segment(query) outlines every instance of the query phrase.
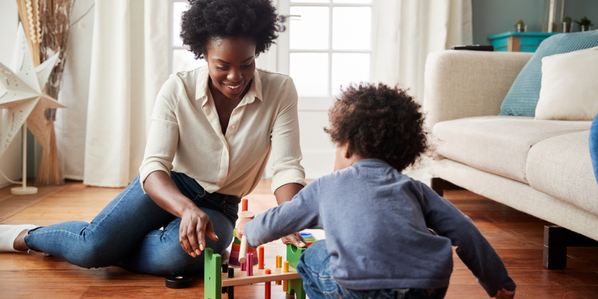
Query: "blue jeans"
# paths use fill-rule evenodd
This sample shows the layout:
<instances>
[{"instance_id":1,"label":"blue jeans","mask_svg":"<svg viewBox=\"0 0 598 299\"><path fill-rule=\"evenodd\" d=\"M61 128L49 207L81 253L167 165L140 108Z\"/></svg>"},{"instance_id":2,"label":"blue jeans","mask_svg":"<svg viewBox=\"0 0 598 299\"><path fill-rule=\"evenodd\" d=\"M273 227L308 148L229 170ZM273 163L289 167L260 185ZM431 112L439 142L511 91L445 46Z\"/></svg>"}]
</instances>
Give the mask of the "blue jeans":
<instances>
[{"instance_id":1,"label":"blue jeans","mask_svg":"<svg viewBox=\"0 0 598 299\"><path fill-rule=\"evenodd\" d=\"M595 177L598 183L598 114L594 119L591 126L589 140L589 148Z\"/></svg>"},{"instance_id":2,"label":"blue jeans","mask_svg":"<svg viewBox=\"0 0 598 299\"><path fill-rule=\"evenodd\" d=\"M79 266L87 268L103 267L117 265L132 271L155 275L195 275L203 272L204 256L191 257L183 250L179 242L179 227L181 219L176 217L159 207L142 189L138 177L89 223L81 221L71 221L31 230L25 238L25 243L30 249L47 253ZM221 253L229 246L232 240L232 232L235 224L240 198L233 196L216 193L207 193L196 181L182 173L171 172L171 177L180 191L209 216L219 240L215 242L206 236L206 246L212 248L214 252Z\"/></svg>"},{"instance_id":3,"label":"blue jeans","mask_svg":"<svg viewBox=\"0 0 598 299\"><path fill-rule=\"evenodd\" d=\"M339 286L331 276L329 268L329 264L330 256L327 250L325 240L319 240L311 245L301 256L297 265L297 270L303 280L303 284L306 294L312 299L317 299L324 298L328 299L349 298L355 299L368 298L375 298L412 299L418 298L440 299L444 297L448 288L428 289L400 288L394 289L372 290L351 290Z\"/></svg>"}]
</instances>

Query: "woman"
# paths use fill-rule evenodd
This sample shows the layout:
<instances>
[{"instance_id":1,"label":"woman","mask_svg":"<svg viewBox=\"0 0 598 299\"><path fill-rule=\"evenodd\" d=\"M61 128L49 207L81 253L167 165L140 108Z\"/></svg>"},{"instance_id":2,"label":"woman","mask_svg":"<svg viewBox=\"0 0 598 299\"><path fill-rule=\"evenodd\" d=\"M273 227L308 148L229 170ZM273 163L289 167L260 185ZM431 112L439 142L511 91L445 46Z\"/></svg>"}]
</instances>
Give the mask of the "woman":
<instances>
[{"instance_id":1,"label":"woman","mask_svg":"<svg viewBox=\"0 0 598 299\"><path fill-rule=\"evenodd\" d=\"M259 181L271 152L274 172L272 185L278 204L288 201L304 186L304 171L299 162L301 158L297 114L297 94L292 81L288 76L256 69L255 58L266 51L276 37L277 30L275 9L269 0L190 0L190 8L182 17L182 39L196 57L205 59L208 66L171 75L160 91L154 108L149 136L139 176L90 223L74 221L33 229L27 226L1 226L0 231L0 246L5 250L32 250L45 252L86 268L118 265L133 271L157 275L197 274L203 270L203 250L208 247L221 254L230 244L240 199L252 191ZM284 238L283 242L305 247L297 233Z\"/></svg>"}]
</instances>

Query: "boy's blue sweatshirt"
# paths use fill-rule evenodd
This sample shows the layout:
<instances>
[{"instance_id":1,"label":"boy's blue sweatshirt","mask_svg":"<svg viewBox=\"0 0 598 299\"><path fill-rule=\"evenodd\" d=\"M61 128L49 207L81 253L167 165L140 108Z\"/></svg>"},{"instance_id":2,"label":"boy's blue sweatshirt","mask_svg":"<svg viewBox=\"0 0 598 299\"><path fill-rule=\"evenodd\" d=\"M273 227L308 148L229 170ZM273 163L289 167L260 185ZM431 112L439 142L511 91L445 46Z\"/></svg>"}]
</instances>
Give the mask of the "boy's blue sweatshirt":
<instances>
[{"instance_id":1,"label":"boy's blue sweatshirt","mask_svg":"<svg viewBox=\"0 0 598 299\"><path fill-rule=\"evenodd\" d=\"M257 216L245 226L244 231L252 248L302 229L324 229L330 258L330 273L339 285L348 289L361 290L404 288L434 288L447 287L453 267L452 246L457 246L456 253L477 278L490 297L494 296L499 289L504 287L512 292L516 287L500 258L472 221L447 200L441 197L426 185L401 174L384 161L376 159L364 159L347 168L322 177L309 184L290 201ZM438 236L432 233L428 228L432 229Z\"/></svg>"}]
</instances>

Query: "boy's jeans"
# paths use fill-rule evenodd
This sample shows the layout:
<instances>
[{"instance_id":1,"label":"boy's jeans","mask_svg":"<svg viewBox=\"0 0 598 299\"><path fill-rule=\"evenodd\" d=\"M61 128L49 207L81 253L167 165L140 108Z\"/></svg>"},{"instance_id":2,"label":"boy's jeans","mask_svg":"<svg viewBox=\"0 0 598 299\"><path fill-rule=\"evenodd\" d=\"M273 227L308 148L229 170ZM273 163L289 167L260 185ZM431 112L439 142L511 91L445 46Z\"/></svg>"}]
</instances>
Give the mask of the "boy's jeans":
<instances>
[{"instance_id":1,"label":"boy's jeans","mask_svg":"<svg viewBox=\"0 0 598 299\"><path fill-rule=\"evenodd\" d=\"M181 219L175 217L158 206L142 189L138 177L89 223L81 221L71 221L31 230L25 240L27 246L33 250L48 253L76 265L87 268L117 265L132 271L156 275L192 275L203 271L204 258L203 254L194 258L188 255L182 248L179 242L179 227ZM230 245L240 199L234 196L206 192L196 181L182 173L171 172L171 177L180 191L209 216L219 240L215 242L206 236L206 246L212 248L214 252L221 253Z\"/></svg>"},{"instance_id":2,"label":"boy's jeans","mask_svg":"<svg viewBox=\"0 0 598 299\"><path fill-rule=\"evenodd\" d=\"M303 280L303 284L306 294L312 299L327 298L325 299L353 298L357 299L364 298L382 298L411 299L419 298L440 299L444 297L448 288L430 289L410 289L406 288L365 291L349 290L338 285L330 275L329 266L329 262L330 256L327 250L325 240L321 240L312 244L301 256L297 265L297 270Z\"/></svg>"}]
</instances>

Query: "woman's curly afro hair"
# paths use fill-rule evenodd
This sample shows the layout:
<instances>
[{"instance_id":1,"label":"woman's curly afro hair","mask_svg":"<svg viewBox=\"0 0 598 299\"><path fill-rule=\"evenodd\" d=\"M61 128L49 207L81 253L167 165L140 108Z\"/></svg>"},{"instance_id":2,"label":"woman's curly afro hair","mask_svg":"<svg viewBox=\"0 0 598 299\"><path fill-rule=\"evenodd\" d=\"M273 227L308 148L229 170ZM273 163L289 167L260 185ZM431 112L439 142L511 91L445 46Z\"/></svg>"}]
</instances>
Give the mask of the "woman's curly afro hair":
<instances>
[{"instance_id":1,"label":"woman's curly afro hair","mask_svg":"<svg viewBox=\"0 0 598 299\"><path fill-rule=\"evenodd\" d=\"M349 142L348 154L357 154L365 158L375 158L383 160L400 172L409 166L419 161L421 155L428 150L427 133L424 129L424 116L420 111L421 106L417 103L403 90L396 87L392 88L383 84L374 85L367 83L363 83L357 86L352 85L345 89L329 112L330 127L323 130L330 135L332 141L338 145Z\"/></svg>"},{"instance_id":2,"label":"woman's curly afro hair","mask_svg":"<svg viewBox=\"0 0 598 299\"><path fill-rule=\"evenodd\" d=\"M184 44L189 46L191 51L195 54L196 59L202 58L208 44L212 38L233 36L240 37L245 37L256 45L256 56L266 51L277 37L278 26L275 8L270 0L189 0L190 6L188 10L182 14L181 35Z\"/></svg>"}]
</instances>

